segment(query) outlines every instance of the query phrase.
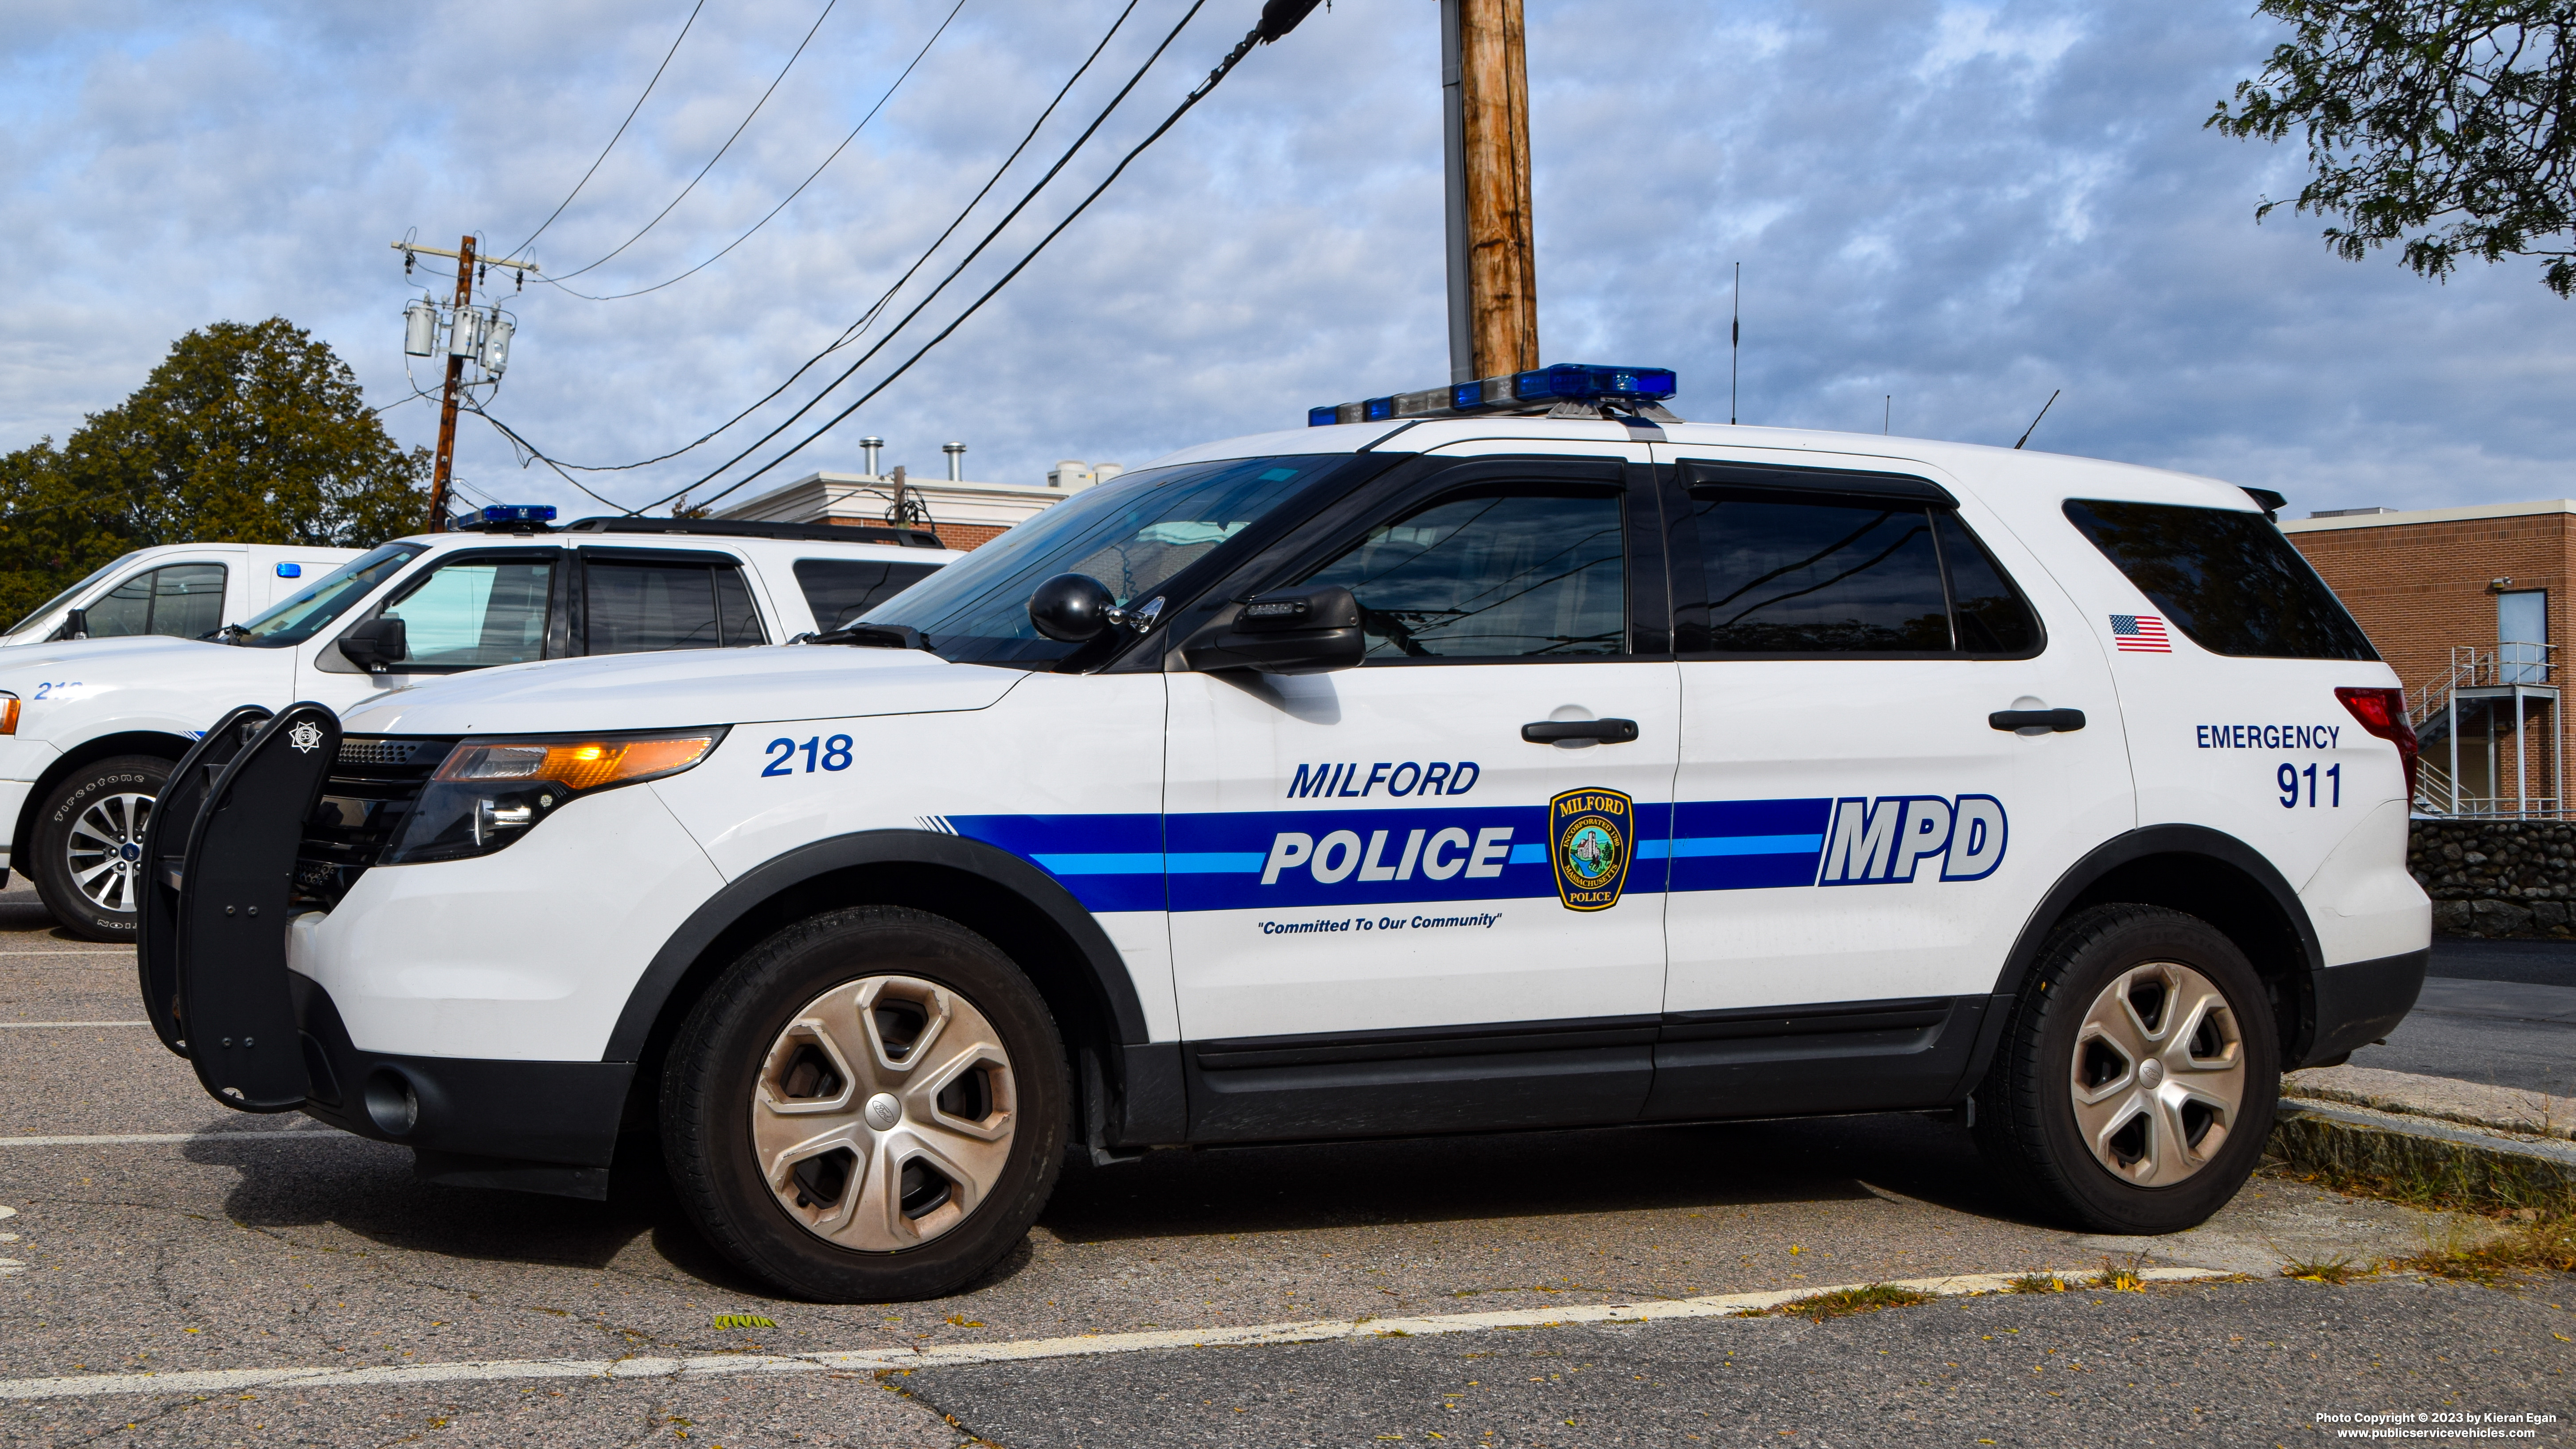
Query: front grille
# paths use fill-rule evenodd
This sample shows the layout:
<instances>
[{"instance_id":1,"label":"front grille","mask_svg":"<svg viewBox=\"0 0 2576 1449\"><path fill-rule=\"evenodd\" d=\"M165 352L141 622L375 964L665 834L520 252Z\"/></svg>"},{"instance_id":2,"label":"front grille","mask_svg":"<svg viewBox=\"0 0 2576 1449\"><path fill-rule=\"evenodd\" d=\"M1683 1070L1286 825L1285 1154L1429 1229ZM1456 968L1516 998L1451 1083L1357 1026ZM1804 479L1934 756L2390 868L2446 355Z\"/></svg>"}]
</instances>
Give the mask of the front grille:
<instances>
[{"instance_id":1,"label":"front grille","mask_svg":"<svg viewBox=\"0 0 2576 1449\"><path fill-rule=\"evenodd\" d=\"M295 892L299 906L332 909L398 835L432 775L456 743L455 739L345 737L319 803L305 824L298 852Z\"/></svg>"}]
</instances>

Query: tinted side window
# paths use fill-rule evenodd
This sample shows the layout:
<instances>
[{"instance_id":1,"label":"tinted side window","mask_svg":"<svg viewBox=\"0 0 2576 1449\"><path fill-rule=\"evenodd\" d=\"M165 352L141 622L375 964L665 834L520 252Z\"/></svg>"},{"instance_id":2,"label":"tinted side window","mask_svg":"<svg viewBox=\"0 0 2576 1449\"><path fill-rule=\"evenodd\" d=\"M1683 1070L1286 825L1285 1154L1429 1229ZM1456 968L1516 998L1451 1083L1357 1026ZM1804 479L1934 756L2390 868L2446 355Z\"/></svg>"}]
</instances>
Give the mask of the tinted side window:
<instances>
[{"instance_id":1,"label":"tinted side window","mask_svg":"<svg viewBox=\"0 0 2576 1449\"><path fill-rule=\"evenodd\" d=\"M2072 499L2063 506L2066 515L2174 625L2202 647L2230 656L2375 660L2380 656L2337 598L2274 525L2260 514L2215 508Z\"/></svg>"},{"instance_id":2,"label":"tinted side window","mask_svg":"<svg viewBox=\"0 0 2576 1449\"><path fill-rule=\"evenodd\" d=\"M794 573L820 629L831 630L854 621L869 609L936 571L936 565L853 559L806 559L795 562Z\"/></svg>"},{"instance_id":3,"label":"tinted side window","mask_svg":"<svg viewBox=\"0 0 2576 1449\"><path fill-rule=\"evenodd\" d=\"M587 649L592 655L764 643L738 568L692 561L667 563L594 559L586 561Z\"/></svg>"},{"instance_id":4,"label":"tinted side window","mask_svg":"<svg viewBox=\"0 0 2576 1449\"><path fill-rule=\"evenodd\" d=\"M2032 610L1984 547L1954 514L1938 509L1933 517L1949 577L1959 649L1973 653L2022 653L2038 649L2042 634Z\"/></svg>"},{"instance_id":5,"label":"tinted side window","mask_svg":"<svg viewBox=\"0 0 2576 1449\"><path fill-rule=\"evenodd\" d=\"M1613 491L1569 485L1529 485L1451 495L1376 528L1304 582L1311 586L1343 585L1358 598L1371 659L1576 657L1624 654L1626 603L1621 501Z\"/></svg>"},{"instance_id":6,"label":"tinted side window","mask_svg":"<svg viewBox=\"0 0 2576 1449\"><path fill-rule=\"evenodd\" d=\"M1705 598L1683 633L1686 650L1733 653L1948 653L1954 645L1929 506L1904 500L1802 499L1695 488L1690 499L1699 534Z\"/></svg>"},{"instance_id":7,"label":"tinted side window","mask_svg":"<svg viewBox=\"0 0 2576 1449\"><path fill-rule=\"evenodd\" d=\"M152 635L195 638L220 628L226 572L221 564L194 563L167 566L136 575L90 606L87 615L87 632L94 638Z\"/></svg>"},{"instance_id":8,"label":"tinted side window","mask_svg":"<svg viewBox=\"0 0 2576 1449\"><path fill-rule=\"evenodd\" d=\"M488 667L539 659L543 654L553 573L551 550L526 560L484 559L442 564L421 576L381 612L405 620L406 667L439 669Z\"/></svg>"}]
</instances>

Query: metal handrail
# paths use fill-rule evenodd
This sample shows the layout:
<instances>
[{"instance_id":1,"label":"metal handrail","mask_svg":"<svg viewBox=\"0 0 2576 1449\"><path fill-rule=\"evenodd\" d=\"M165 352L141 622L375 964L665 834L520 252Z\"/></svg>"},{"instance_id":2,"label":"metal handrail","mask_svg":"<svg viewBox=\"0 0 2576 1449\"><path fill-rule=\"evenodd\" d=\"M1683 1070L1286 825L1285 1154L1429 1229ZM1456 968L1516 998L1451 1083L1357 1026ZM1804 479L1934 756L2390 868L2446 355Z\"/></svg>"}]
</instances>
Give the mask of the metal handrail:
<instances>
[{"instance_id":1,"label":"metal handrail","mask_svg":"<svg viewBox=\"0 0 2576 1449\"><path fill-rule=\"evenodd\" d=\"M2557 688L2556 645L2529 643L2502 643L2494 647L2452 646L2444 673L2405 696L2408 720L2420 730L2426 730L2437 717L2450 716L2462 690L2501 688ZM2451 773L2436 763L2429 750L2419 761L2414 807L2425 813L2460 819L2504 818L2509 819L2556 818L2565 813L2556 789L2560 788L2558 750L2549 751L2550 794L2463 795Z\"/></svg>"}]
</instances>

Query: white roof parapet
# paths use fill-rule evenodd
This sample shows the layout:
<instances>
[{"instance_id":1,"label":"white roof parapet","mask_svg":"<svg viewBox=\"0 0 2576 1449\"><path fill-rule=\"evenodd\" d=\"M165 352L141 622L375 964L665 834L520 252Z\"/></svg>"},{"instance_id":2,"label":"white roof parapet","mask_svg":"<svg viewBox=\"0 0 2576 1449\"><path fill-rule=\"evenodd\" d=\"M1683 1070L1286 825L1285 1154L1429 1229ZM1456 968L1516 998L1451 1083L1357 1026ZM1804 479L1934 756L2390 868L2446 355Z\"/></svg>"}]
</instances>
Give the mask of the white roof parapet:
<instances>
[{"instance_id":1,"label":"white roof parapet","mask_svg":"<svg viewBox=\"0 0 2576 1449\"><path fill-rule=\"evenodd\" d=\"M2283 522L2278 526L2287 534L2477 520L2498 518L2576 513L2576 500L2561 499L2516 503L2491 504L2415 510L2406 510L2337 517L2313 518Z\"/></svg>"},{"instance_id":2,"label":"white roof parapet","mask_svg":"<svg viewBox=\"0 0 2576 1449\"><path fill-rule=\"evenodd\" d=\"M821 471L716 513L715 518L808 523L847 522L882 526L893 501L894 484L891 476ZM904 485L907 495L920 501L936 524L1007 528L1074 494L1043 486L907 477Z\"/></svg>"}]
</instances>

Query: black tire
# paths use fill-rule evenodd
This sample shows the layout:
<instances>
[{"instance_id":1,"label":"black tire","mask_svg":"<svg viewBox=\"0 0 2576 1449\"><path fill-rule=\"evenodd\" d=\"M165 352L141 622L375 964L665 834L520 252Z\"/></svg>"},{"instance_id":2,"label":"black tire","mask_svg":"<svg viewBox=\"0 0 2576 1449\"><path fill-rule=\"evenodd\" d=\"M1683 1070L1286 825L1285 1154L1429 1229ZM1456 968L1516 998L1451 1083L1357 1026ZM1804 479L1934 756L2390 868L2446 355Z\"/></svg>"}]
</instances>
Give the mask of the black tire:
<instances>
[{"instance_id":1,"label":"black tire","mask_svg":"<svg viewBox=\"0 0 2576 1449\"><path fill-rule=\"evenodd\" d=\"M724 1257L784 1292L822 1302L916 1300L956 1291L990 1269L1020 1243L1052 1192L1065 1151L1072 1096L1063 1045L1048 1006L1023 973L989 941L954 921L909 909L873 906L826 912L778 931L729 966L683 1022L666 1058L660 1095L662 1144L675 1194L698 1229ZM816 1139L846 1131L860 1148L784 1162L783 1190L773 1191L756 1139L755 1115ZM793 1046L806 1021L843 1022L842 1002L855 1003L839 1035L861 1034L853 1049ZM931 1102L984 1124L1007 1124L1005 1145L948 1131L923 1108ZM902 1021L887 1014L913 999L949 1013L898 1048ZM935 1087L977 1041L1000 1048L1004 1061L966 1067L974 1086ZM887 1156L925 1146L986 1170L941 1178L937 1159L917 1156L884 1172ZM902 1103L891 1127L860 1109L878 1099ZM894 1054L882 1068L864 1052L878 1041ZM873 1186L892 1181L894 1195L870 1197ZM923 995L922 982L952 996Z\"/></svg>"},{"instance_id":2,"label":"black tire","mask_svg":"<svg viewBox=\"0 0 2576 1449\"><path fill-rule=\"evenodd\" d=\"M2092 1232L2160 1235L2198 1226L2237 1194L2261 1158L2278 1099L2279 1043L2267 994L2243 952L2214 926L2178 910L2136 904L2088 907L2059 925L2015 1001L1994 1060L1975 1094L1975 1140L1988 1162L2043 1214ZM2099 1007L2117 1017L2122 997L2110 993L2125 978L2129 1018L2147 1024L2163 1011L2157 1038L2174 1045L2147 1053L2120 1075L2122 1056L2135 1051L2085 1019ZM2200 991L2185 971L2217 990L2231 1019L2189 1004ZM2196 1063L2241 1061L2241 1078L2220 1067L2167 1068L2163 1051ZM2165 1113L2138 1095L2169 1103L2177 1089L2211 1094ZM2236 1103L2224 1116L2207 1103L2233 1090ZM2080 1094L2098 1093L2098 1105L2079 1106ZM2092 1113L2093 1132L2079 1122L2079 1111Z\"/></svg>"},{"instance_id":3,"label":"black tire","mask_svg":"<svg viewBox=\"0 0 2576 1449\"><path fill-rule=\"evenodd\" d=\"M126 807L136 795L157 801L170 775L172 761L140 755L108 758L83 766L59 782L40 807L31 844L33 856L22 865L48 909L65 930L92 941L133 943L139 915L135 907L142 879L141 842L148 809L138 814ZM94 899L75 876L71 854L77 844L87 864L100 844L92 832L100 828L115 833L118 847L130 846L130 856L94 885L102 899ZM75 840L75 827L96 812Z\"/></svg>"}]
</instances>

